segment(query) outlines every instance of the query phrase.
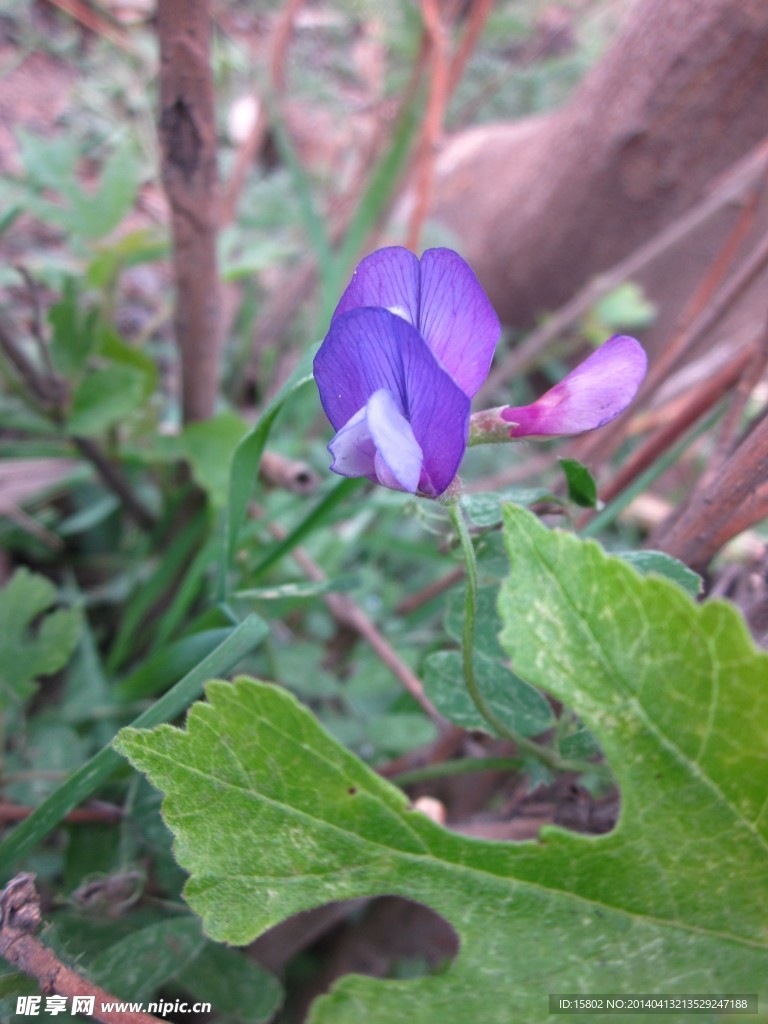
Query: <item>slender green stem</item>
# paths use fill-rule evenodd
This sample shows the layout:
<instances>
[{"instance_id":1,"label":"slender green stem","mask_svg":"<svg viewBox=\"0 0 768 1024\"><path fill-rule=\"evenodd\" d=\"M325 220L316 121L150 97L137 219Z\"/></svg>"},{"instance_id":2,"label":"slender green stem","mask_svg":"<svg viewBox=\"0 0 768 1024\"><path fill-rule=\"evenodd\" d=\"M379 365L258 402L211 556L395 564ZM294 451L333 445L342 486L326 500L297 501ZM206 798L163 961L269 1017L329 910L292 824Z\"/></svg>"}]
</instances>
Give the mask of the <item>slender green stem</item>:
<instances>
[{"instance_id":1,"label":"slender green stem","mask_svg":"<svg viewBox=\"0 0 768 1024\"><path fill-rule=\"evenodd\" d=\"M478 580L477 564L473 545L458 499L449 505L450 515L462 549L466 570L465 610L462 638L462 660L465 682L471 698L481 717L489 724L491 733L511 740L522 755L533 757L554 771L601 771L601 766L585 762L563 760L555 750L543 747L514 730L498 717L488 703L480 688L475 675L474 664L474 637L477 606Z\"/></svg>"}]
</instances>

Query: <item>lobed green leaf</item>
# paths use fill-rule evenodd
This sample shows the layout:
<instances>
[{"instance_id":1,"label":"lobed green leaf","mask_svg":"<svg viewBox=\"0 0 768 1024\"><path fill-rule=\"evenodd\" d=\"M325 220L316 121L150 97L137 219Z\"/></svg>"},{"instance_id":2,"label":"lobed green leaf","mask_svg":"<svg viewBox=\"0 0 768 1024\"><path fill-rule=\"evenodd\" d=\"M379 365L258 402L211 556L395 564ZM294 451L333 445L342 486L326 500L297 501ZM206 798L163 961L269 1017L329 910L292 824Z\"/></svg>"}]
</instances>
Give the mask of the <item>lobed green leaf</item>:
<instances>
[{"instance_id":1,"label":"lobed green leaf","mask_svg":"<svg viewBox=\"0 0 768 1024\"><path fill-rule=\"evenodd\" d=\"M20 567L0 591L0 712L34 693L38 677L49 675L64 667L73 653L81 630L82 620L79 609L71 608L48 611L57 599L55 587L44 577ZM35 628L36 620L45 613Z\"/></svg>"},{"instance_id":2,"label":"lobed green leaf","mask_svg":"<svg viewBox=\"0 0 768 1024\"><path fill-rule=\"evenodd\" d=\"M185 730L123 731L117 745L165 793L164 816L176 836L176 855L190 876L185 895L213 938L242 944L290 914L334 900L389 893L424 902L449 920L461 938L460 956L444 975L404 982L347 977L314 1005L314 1024L434 1024L461 1024L474 1019L500 1024L544 1018L549 992L768 992L768 805L765 783L768 760L768 656L756 650L734 607L720 603L696 605L674 582L643 576L593 543L547 529L522 509L504 510L511 569L500 598L504 644L519 675L568 704L600 741L622 789L622 815L613 833L595 838L546 827L538 842L507 844L468 839L441 828L410 808L405 798L327 736L308 711L282 690L252 681L209 684L208 701L191 709Z\"/></svg>"}]
</instances>

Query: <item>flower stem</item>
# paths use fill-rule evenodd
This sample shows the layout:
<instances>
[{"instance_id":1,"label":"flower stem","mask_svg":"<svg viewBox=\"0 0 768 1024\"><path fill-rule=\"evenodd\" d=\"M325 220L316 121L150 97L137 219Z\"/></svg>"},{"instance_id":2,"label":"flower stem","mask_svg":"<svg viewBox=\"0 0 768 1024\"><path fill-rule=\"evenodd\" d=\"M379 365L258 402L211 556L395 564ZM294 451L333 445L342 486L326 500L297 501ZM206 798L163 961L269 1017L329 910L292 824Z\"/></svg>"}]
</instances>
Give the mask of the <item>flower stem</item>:
<instances>
[{"instance_id":1,"label":"flower stem","mask_svg":"<svg viewBox=\"0 0 768 1024\"><path fill-rule=\"evenodd\" d=\"M478 712L490 727L491 733L512 741L521 755L532 757L554 771L570 771L601 770L602 766L586 762L565 760L553 749L543 747L519 733L500 719L489 705L478 684L474 668L474 639L478 589L478 572L474 548L458 499L449 504L449 512L461 546L466 569L465 611L462 638L462 662L465 682L471 698Z\"/></svg>"}]
</instances>

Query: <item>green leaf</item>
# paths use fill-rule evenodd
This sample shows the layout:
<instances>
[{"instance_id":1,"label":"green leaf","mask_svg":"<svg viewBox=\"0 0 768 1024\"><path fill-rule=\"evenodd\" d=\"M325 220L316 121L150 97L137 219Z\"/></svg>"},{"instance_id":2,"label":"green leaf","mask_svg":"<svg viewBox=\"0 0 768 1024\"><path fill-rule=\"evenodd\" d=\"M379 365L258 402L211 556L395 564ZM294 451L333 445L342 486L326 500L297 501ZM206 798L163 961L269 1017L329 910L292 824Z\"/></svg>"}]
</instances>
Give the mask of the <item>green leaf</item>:
<instances>
[{"instance_id":1,"label":"green leaf","mask_svg":"<svg viewBox=\"0 0 768 1024\"><path fill-rule=\"evenodd\" d=\"M253 959L236 951L208 942L195 960L177 973L177 981L194 995L198 1001L208 1001L218 1014L232 1014L241 1024L261 1024L272 1019L281 1001L282 993L278 981Z\"/></svg>"},{"instance_id":2,"label":"green leaf","mask_svg":"<svg viewBox=\"0 0 768 1024\"><path fill-rule=\"evenodd\" d=\"M127 139L117 146L104 163L98 189L93 193L85 191L78 179L77 166L81 155L78 140L73 136L65 136L55 140L19 132L21 156L26 171L26 182L35 190L49 190L63 197L66 203L51 202L31 194L27 206L42 219L48 220L77 235L90 240L101 238L113 230L132 208L141 179L141 167L134 153L134 147Z\"/></svg>"},{"instance_id":3,"label":"green leaf","mask_svg":"<svg viewBox=\"0 0 768 1024\"><path fill-rule=\"evenodd\" d=\"M566 458L560 458L560 464L565 476L568 490L568 496L570 501L582 507L589 508L596 508L599 504L597 494L597 485L589 469L577 460Z\"/></svg>"},{"instance_id":4,"label":"green leaf","mask_svg":"<svg viewBox=\"0 0 768 1024\"><path fill-rule=\"evenodd\" d=\"M219 594L222 598L226 590L226 572L236 553L238 538L255 485L262 456L272 427L285 400L313 379L312 362L318 346L314 346L303 357L299 364L251 429L241 440L234 451L229 468L228 498L223 541L219 561Z\"/></svg>"},{"instance_id":5,"label":"green leaf","mask_svg":"<svg viewBox=\"0 0 768 1024\"><path fill-rule=\"evenodd\" d=\"M112 366L89 373L83 380L74 395L71 411L66 424L67 431L74 436L94 436L102 433L110 427L115 425L135 411L144 399L145 389L145 373L132 368L117 366Z\"/></svg>"},{"instance_id":6,"label":"green leaf","mask_svg":"<svg viewBox=\"0 0 768 1024\"><path fill-rule=\"evenodd\" d=\"M34 994L39 991L38 985L35 979L26 974L14 972L0 975L0 1000L8 1000L9 1004L8 1009L10 1014L12 1010L10 1003L10 998L16 999L19 995Z\"/></svg>"},{"instance_id":7,"label":"green leaf","mask_svg":"<svg viewBox=\"0 0 768 1024\"><path fill-rule=\"evenodd\" d=\"M379 715L370 722L367 731L368 739L379 751L391 756L397 756L415 748L434 742L437 736L436 725L421 712L394 712Z\"/></svg>"},{"instance_id":8,"label":"green leaf","mask_svg":"<svg viewBox=\"0 0 768 1024\"><path fill-rule=\"evenodd\" d=\"M208 420L187 425L182 432L182 448L190 464L195 480L209 495L215 506L221 507L225 504L228 490L230 464L235 450L249 429L248 424L242 418L231 412L223 412Z\"/></svg>"},{"instance_id":9,"label":"green leaf","mask_svg":"<svg viewBox=\"0 0 768 1024\"><path fill-rule=\"evenodd\" d=\"M80 190L72 192L70 197L72 202L71 223L72 229L87 239L99 239L110 233L132 209L141 179L141 169L130 142L126 141L117 147L104 164L98 189L93 195Z\"/></svg>"},{"instance_id":10,"label":"green leaf","mask_svg":"<svg viewBox=\"0 0 768 1024\"><path fill-rule=\"evenodd\" d=\"M197 920L190 917L177 917L141 928L111 945L88 963L88 971L93 980L119 998L146 1001L152 997L159 987L175 977L178 972L194 963L207 943Z\"/></svg>"},{"instance_id":11,"label":"green leaf","mask_svg":"<svg viewBox=\"0 0 768 1024\"><path fill-rule=\"evenodd\" d=\"M50 347L51 356L55 369L65 377L72 378L82 373L88 358L94 350L98 341L94 318L86 312L81 299L76 281L69 277L64 283L61 299L51 307L48 316L52 331Z\"/></svg>"},{"instance_id":12,"label":"green leaf","mask_svg":"<svg viewBox=\"0 0 768 1024\"><path fill-rule=\"evenodd\" d=\"M4 213L0 214L0 238L9 229L20 215L23 209L20 204L9 207Z\"/></svg>"},{"instance_id":13,"label":"green leaf","mask_svg":"<svg viewBox=\"0 0 768 1024\"><path fill-rule=\"evenodd\" d=\"M562 503L560 499L544 488L512 488L497 492L480 492L463 495L460 500L462 508L468 518L477 527L488 527L495 526L501 523L504 503L510 502L524 506L529 506L540 501L551 501Z\"/></svg>"},{"instance_id":14,"label":"green leaf","mask_svg":"<svg viewBox=\"0 0 768 1024\"><path fill-rule=\"evenodd\" d=\"M57 601L56 588L44 577L30 573L26 568L19 568L0 592L0 711L8 708L35 692L37 677L51 674L63 668L71 657L81 631L81 614L78 608L61 609L45 614L35 629L34 623Z\"/></svg>"},{"instance_id":15,"label":"green leaf","mask_svg":"<svg viewBox=\"0 0 768 1024\"><path fill-rule=\"evenodd\" d=\"M681 587L692 597L698 597L703 591L703 581L701 576L689 568L682 562L663 552L652 550L617 552L617 555L643 575L654 574L664 577L673 581Z\"/></svg>"},{"instance_id":16,"label":"green leaf","mask_svg":"<svg viewBox=\"0 0 768 1024\"><path fill-rule=\"evenodd\" d=\"M23 804L37 806L56 786L55 777L65 777L68 772L73 770L86 758L89 751L87 742L70 726L57 721L49 714L40 714L31 718L25 729L23 750L9 755L8 767L11 774L19 773L21 777L5 785L5 793L11 799ZM53 773L53 778L46 778L47 773ZM31 772L31 777L25 777Z\"/></svg>"},{"instance_id":17,"label":"green leaf","mask_svg":"<svg viewBox=\"0 0 768 1024\"><path fill-rule=\"evenodd\" d=\"M623 330L638 329L649 326L652 322L656 313L656 306L649 301L640 285L630 281L619 285L596 303L593 311L606 330Z\"/></svg>"},{"instance_id":18,"label":"green leaf","mask_svg":"<svg viewBox=\"0 0 768 1024\"><path fill-rule=\"evenodd\" d=\"M180 987L200 1001L209 1001L217 1014L231 1013L244 1024L261 1024L273 1016L281 1001L282 991L275 977L253 960L239 952L210 942L202 933L199 920L188 916L179 916L148 924L113 942L95 956L85 956L85 966L88 977L117 997L127 1000L149 1002L162 989Z\"/></svg>"},{"instance_id":19,"label":"green leaf","mask_svg":"<svg viewBox=\"0 0 768 1024\"><path fill-rule=\"evenodd\" d=\"M92 794L119 767L120 759L110 745L103 748L79 768L0 843L0 878L6 877L19 859L26 854L73 809ZM133 726L149 728L181 713L200 694L204 681L214 674L228 671L242 659L264 637L264 622L254 615L247 618L230 632L227 638L168 691L134 720Z\"/></svg>"},{"instance_id":20,"label":"green leaf","mask_svg":"<svg viewBox=\"0 0 768 1024\"><path fill-rule=\"evenodd\" d=\"M92 288L110 288L123 268L156 261L165 257L169 249L168 237L155 228L142 228L123 235L112 243L100 246L96 253L86 268L85 275L87 282Z\"/></svg>"},{"instance_id":21,"label":"green leaf","mask_svg":"<svg viewBox=\"0 0 768 1024\"><path fill-rule=\"evenodd\" d=\"M141 373L144 379L143 388L143 396L146 400L155 392L159 376L157 366L154 360L138 347L125 341L112 325L101 324L99 334L99 353L107 359L116 364L131 368Z\"/></svg>"},{"instance_id":22,"label":"green leaf","mask_svg":"<svg viewBox=\"0 0 768 1024\"><path fill-rule=\"evenodd\" d=\"M474 651L496 660L504 659L505 655L498 638L502 624L497 608L498 586L479 586L477 597L477 607L474 636ZM458 643L462 642L464 621L464 593L454 590L449 595L445 620L446 631Z\"/></svg>"},{"instance_id":23,"label":"green leaf","mask_svg":"<svg viewBox=\"0 0 768 1024\"><path fill-rule=\"evenodd\" d=\"M185 895L211 936L242 944L291 914L335 900L390 893L425 903L452 922L461 939L461 955L443 975L403 983L348 976L314 1005L313 1024L464 1024L469 1020L503 1024L543 1019L549 992L758 992L768 996L768 817L764 784L768 732L768 655L756 650L735 608L722 603L697 605L670 581L642 576L592 542L547 529L528 513L511 506L504 512L512 567L501 597L505 641L519 674L568 703L595 735L611 762L623 794L621 820L610 835L585 836L548 826L538 842L498 843L474 840L444 830L410 808L403 796L330 739L308 712L284 691L250 681L209 684L208 701L191 709L185 732L165 725L153 732L123 731L117 746L166 793L164 816L176 836L177 858L191 875Z\"/></svg>"},{"instance_id":24,"label":"green leaf","mask_svg":"<svg viewBox=\"0 0 768 1024\"><path fill-rule=\"evenodd\" d=\"M546 699L497 660L475 652L474 664L477 683L492 711L507 726L523 736L536 736L551 728L554 720L552 710ZM425 661L423 684L427 697L447 719L465 729L489 731L489 725L478 712L465 686L461 654L455 651L433 653Z\"/></svg>"},{"instance_id":25,"label":"green leaf","mask_svg":"<svg viewBox=\"0 0 768 1024\"><path fill-rule=\"evenodd\" d=\"M76 166L80 155L78 138L73 134L64 134L55 139L20 131L17 136L27 181L38 188L61 191L64 183L74 181Z\"/></svg>"}]
</instances>

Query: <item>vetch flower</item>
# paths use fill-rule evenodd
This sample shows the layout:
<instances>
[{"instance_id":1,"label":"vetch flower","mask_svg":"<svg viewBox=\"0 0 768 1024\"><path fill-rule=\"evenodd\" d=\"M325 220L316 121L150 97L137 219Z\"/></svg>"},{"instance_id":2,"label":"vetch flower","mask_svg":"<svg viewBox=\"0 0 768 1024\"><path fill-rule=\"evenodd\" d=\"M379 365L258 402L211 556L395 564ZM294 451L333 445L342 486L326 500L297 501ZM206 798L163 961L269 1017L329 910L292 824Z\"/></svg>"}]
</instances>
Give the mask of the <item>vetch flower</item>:
<instances>
[{"instance_id":1,"label":"vetch flower","mask_svg":"<svg viewBox=\"0 0 768 1024\"><path fill-rule=\"evenodd\" d=\"M328 333L315 357L314 372L324 410L337 434L328 446L333 458L331 470L347 477L364 477L388 487L434 498L445 492L455 478L468 443L481 443L522 437L578 433L601 426L620 413L632 399L645 373L645 354L634 338L614 337L530 407L490 409L470 419L470 400L485 381L500 333L499 320L470 267L457 253L444 248L427 250L420 259L404 248L392 247L376 251L361 262L335 310Z\"/></svg>"},{"instance_id":2,"label":"vetch flower","mask_svg":"<svg viewBox=\"0 0 768 1024\"><path fill-rule=\"evenodd\" d=\"M402 247L379 249L361 262L334 313L329 331L314 361L314 372L324 410L337 433L329 447L334 459L331 469L344 476L363 476L392 488L435 497L443 493L455 477L468 441L470 400L486 378L500 332L499 320L470 267L455 253L446 249L429 249L420 259Z\"/></svg>"}]
</instances>

